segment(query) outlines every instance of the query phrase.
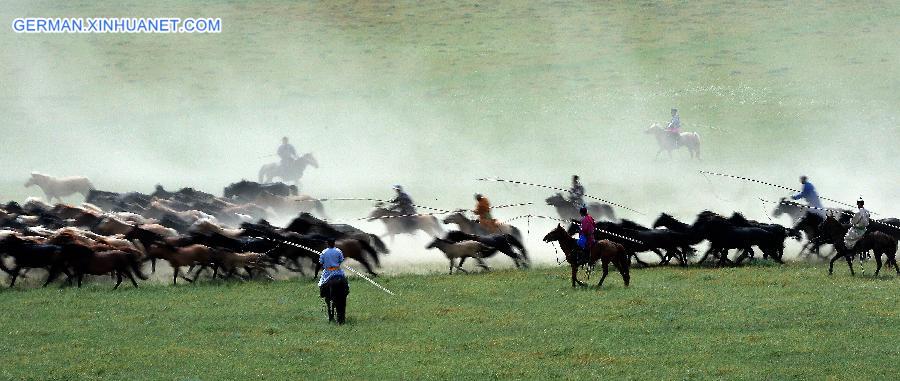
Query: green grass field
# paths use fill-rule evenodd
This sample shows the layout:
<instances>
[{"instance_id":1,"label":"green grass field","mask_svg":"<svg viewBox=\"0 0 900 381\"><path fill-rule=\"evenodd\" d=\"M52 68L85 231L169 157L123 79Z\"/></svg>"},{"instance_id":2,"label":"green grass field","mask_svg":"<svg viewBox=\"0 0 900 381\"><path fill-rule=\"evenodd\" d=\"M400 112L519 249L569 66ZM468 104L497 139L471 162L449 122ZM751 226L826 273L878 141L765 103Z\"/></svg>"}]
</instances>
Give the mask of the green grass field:
<instances>
[{"instance_id":1,"label":"green grass field","mask_svg":"<svg viewBox=\"0 0 900 381\"><path fill-rule=\"evenodd\" d=\"M612 274L603 289L569 289L566 269L560 267L463 275L399 276L379 280L400 295L393 298L358 279L352 280L348 324L340 327L326 323L315 285L309 280L243 283L204 282L176 287L154 284L114 291L106 278L81 289L20 289L0 291L0 305L4 306L0 339L0 379L580 379L890 379L896 377L900 316L897 302L900 280L889 272L874 280L870 275L850 277L843 265L829 278L823 266L795 265L713 269L658 268L633 270L633 285L626 289L617 274Z\"/></svg>"},{"instance_id":2,"label":"green grass field","mask_svg":"<svg viewBox=\"0 0 900 381\"><path fill-rule=\"evenodd\" d=\"M619 214L648 224L662 210L686 220L705 208L728 214L737 209L763 222L770 205L758 202L784 196L783 190L697 175L698 169L726 172L794 186L797 174L809 174L824 196L853 202L861 193L882 216L897 215L896 157L900 96L900 9L895 1L833 2L729 1L440 1L358 2L344 1L7 1L0 12L8 27L0 33L0 139L0 203L41 193L22 187L30 170L89 177L102 190L149 192L158 182L170 189L189 186L215 193L240 178L252 179L285 134L304 152L314 152L322 166L305 177L303 191L317 197L388 197L391 184L403 184L421 204L447 209L472 207L471 193L484 192L496 203L536 202L533 207L498 210L501 220L526 213L553 215L542 202L548 190L475 182L474 178L495 176L560 186L574 173L582 174L589 194L645 211L649 215ZM464 275L403 275L379 280L403 296L390 297L357 279L352 284L349 326L328 326L310 280L239 283L210 282L174 287L153 282L112 292L107 278L80 289L0 289L0 379L650 379L893 379L900 355L899 279L893 275L850 277L841 263L832 278L821 265L757 266L734 269L635 269L630 289L614 273L603 290L570 290L565 268ZM216 35L19 35L7 29L15 17L101 17L222 17L224 32ZM703 136L704 162L688 162L683 151L674 160L652 161L656 143L642 132L651 122L667 120L670 107L680 107L685 127ZM362 218L372 205L329 203L328 214L340 219ZM424 250L418 242L393 250L414 259ZM531 245L531 252L550 262L550 246ZM534 222L532 241L546 226Z\"/></svg>"}]
</instances>

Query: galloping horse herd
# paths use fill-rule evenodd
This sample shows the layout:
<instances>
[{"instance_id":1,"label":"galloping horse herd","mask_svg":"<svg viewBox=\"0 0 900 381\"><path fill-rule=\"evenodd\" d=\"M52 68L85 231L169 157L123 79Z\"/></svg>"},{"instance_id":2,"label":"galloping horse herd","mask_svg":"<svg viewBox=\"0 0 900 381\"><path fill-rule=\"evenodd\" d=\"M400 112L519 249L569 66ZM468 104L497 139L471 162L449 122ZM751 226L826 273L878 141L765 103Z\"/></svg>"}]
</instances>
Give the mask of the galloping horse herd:
<instances>
[{"instance_id":1,"label":"galloping horse herd","mask_svg":"<svg viewBox=\"0 0 900 381\"><path fill-rule=\"evenodd\" d=\"M368 233L350 225L328 222L320 199L298 194L298 187L281 183L235 182L224 189L222 197L189 188L171 192L158 185L153 194L100 192L86 178L57 178L35 173L25 186L38 185L50 200L81 192L86 200L79 207L62 203L51 205L37 198L0 205L0 268L8 275L11 288L20 277L46 273L44 286L56 280L81 285L84 275L114 276L116 289L127 277L136 288L138 279L148 279L147 272L155 272L160 259L171 267L173 285L180 279L192 282L202 276L247 279L272 279L273 272L286 271L315 276L319 272L318 253L325 248L327 240L334 239L346 257L360 263L373 277L382 257L390 251L379 235ZM616 217L611 206L599 204L589 207L601 220L596 225L596 242L585 256L572 237L580 230L573 220L578 211L558 193L544 201L558 212L560 224L544 237L544 242L557 242L572 268L572 286L583 285L578 275L600 263L604 272L597 286L602 285L611 262L621 273L626 285L630 282L629 268L633 262L641 266L666 265L674 261L683 266L705 264L710 257L716 266L735 266L756 255L755 247L766 258L782 263L786 239L806 240L801 253L823 255L821 245L833 245L836 253L830 262L829 274L836 259L845 258L853 274L852 257L874 257L877 263L876 276L882 268L882 254L900 275L895 256L900 235L900 219L873 220L866 234L851 251L843 247L842 240L850 214L842 210L832 210L826 215L783 199L772 214L789 214L796 223L791 227L749 220L738 212L728 217L702 210L691 225L664 213L649 227ZM433 215L401 216L378 205L368 219L384 221L388 235L413 234L420 230L433 237L427 248L437 248L449 259L449 270L463 271L463 262L470 257L487 269L484 259L499 252L510 257L517 268L525 268L530 264L521 231L508 223L497 223L498 231L488 231L462 210L444 213L443 224L456 224L459 229L447 232ZM294 217L284 228L268 223L268 219ZM708 249L697 258L696 246L706 241ZM637 254L645 252L658 258L649 263Z\"/></svg>"}]
</instances>

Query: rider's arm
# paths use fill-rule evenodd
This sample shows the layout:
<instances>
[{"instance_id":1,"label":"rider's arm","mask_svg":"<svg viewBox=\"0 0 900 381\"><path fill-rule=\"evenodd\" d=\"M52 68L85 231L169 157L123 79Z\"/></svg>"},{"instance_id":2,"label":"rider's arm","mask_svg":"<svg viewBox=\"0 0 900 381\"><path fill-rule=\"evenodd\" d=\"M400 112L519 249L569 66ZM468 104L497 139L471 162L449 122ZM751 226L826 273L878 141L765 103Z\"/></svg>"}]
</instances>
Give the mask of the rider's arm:
<instances>
[{"instance_id":1,"label":"rider's arm","mask_svg":"<svg viewBox=\"0 0 900 381\"><path fill-rule=\"evenodd\" d=\"M794 200L796 200L807 197L809 194L811 186L809 183L805 183L807 184L804 184L802 189L801 192L796 194L790 197Z\"/></svg>"}]
</instances>

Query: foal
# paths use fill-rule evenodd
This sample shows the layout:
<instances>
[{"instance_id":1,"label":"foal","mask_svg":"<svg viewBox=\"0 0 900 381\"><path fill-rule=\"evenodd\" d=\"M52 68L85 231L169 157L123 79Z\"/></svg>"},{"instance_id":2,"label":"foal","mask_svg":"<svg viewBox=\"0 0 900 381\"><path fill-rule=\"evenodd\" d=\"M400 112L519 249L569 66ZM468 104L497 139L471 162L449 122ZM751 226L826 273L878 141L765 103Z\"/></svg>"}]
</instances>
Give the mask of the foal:
<instances>
[{"instance_id":1,"label":"foal","mask_svg":"<svg viewBox=\"0 0 900 381\"><path fill-rule=\"evenodd\" d=\"M454 267L454 260L459 257L460 263L456 267L459 271L467 272L461 267L466 257L470 257L474 258L479 262L479 266L486 270L490 270L483 260L487 253L493 251L493 249L479 242L471 240L467 240L456 243L439 238L437 238L426 247L427 249L436 248L443 252L450 262L449 273L451 274Z\"/></svg>"}]
</instances>

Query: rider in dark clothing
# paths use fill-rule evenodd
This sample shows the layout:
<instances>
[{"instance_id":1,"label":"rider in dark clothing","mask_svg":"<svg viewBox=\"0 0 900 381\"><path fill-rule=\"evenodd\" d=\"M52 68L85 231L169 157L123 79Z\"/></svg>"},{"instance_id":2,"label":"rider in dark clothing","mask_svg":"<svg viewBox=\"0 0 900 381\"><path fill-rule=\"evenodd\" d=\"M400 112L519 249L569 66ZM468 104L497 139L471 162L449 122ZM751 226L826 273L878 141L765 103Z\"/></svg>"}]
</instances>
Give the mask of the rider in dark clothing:
<instances>
[{"instance_id":1,"label":"rider in dark clothing","mask_svg":"<svg viewBox=\"0 0 900 381\"><path fill-rule=\"evenodd\" d=\"M578 175L573 175L572 180L572 185L569 191L569 200L575 208L580 208L585 205L584 200L585 189L581 183Z\"/></svg>"},{"instance_id":2,"label":"rider in dark clothing","mask_svg":"<svg viewBox=\"0 0 900 381\"><path fill-rule=\"evenodd\" d=\"M397 194L395 198L388 202L392 204L390 209L395 211L403 215L412 215L417 214L415 206L411 198L403 189L401 185L395 185L394 188ZM401 220L406 228L414 228L415 217L401 217Z\"/></svg>"},{"instance_id":3,"label":"rider in dark clothing","mask_svg":"<svg viewBox=\"0 0 900 381\"><path fill-rule=\"evenodd\" d=\"M282 144L278 147L277 154L281 161L281 165L284 166L288 163L299 158L294 147L290 144L287 137L282 137Z\"/></svg>"}]
</instances>

